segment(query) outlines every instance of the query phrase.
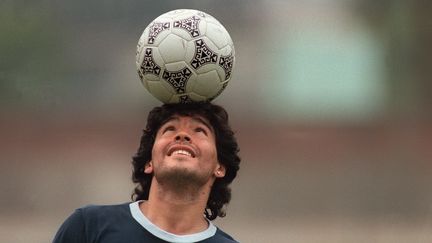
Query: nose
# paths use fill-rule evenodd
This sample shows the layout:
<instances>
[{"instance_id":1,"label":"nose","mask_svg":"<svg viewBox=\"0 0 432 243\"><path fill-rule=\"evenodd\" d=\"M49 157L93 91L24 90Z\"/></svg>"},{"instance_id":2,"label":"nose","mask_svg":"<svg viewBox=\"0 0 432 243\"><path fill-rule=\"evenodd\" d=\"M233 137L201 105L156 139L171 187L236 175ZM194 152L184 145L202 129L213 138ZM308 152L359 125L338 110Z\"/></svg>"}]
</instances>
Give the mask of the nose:
<instances>
[{"instance_id":1,"label":"nose","mask_svg":"<svg viewBox=\"0 0 432 243\"><path fill-rule=\"evenodd\" d=\"M188 134L184 132L181 132L177 134L175 138L176 141L181 142L190 142L191 140L190 136Z\"/></svg>"}]
</instances>

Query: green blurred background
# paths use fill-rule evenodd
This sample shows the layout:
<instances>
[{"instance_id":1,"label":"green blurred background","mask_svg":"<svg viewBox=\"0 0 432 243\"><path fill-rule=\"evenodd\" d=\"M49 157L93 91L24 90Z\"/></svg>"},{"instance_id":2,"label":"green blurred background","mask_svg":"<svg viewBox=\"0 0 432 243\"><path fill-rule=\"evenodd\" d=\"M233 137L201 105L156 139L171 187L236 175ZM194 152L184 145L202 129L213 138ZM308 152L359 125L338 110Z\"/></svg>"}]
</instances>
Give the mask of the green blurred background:
<instances>
[{"instance_id":1,"label":"green blurred background","mask_svg":"<svg viewBox=\"0 0 432 243\"><path fill-rule=\"evenodd\" d=\"M228 88L213 102L225 106L231 116L231 124L237 134L243 159L239 176L233 185L233 198L225 218L215 222L242 242L432 242L432 108L432 46L432 2L419 0L345 0L292 0L146 1L140 0L120 1L48 0L42 1L2 0L0 7L0 242L50 242L59 225L75 208L89 204L110 204L128 201L133 188L131 181L131 157L136 151L148 111L161 103L147 93L140 83L135 70L135 49L139 36L149 22L164 12L179 8L191 8L203 10L220 20L230 32L236 47L236 66Z\"/></svg>"}]
</instances>

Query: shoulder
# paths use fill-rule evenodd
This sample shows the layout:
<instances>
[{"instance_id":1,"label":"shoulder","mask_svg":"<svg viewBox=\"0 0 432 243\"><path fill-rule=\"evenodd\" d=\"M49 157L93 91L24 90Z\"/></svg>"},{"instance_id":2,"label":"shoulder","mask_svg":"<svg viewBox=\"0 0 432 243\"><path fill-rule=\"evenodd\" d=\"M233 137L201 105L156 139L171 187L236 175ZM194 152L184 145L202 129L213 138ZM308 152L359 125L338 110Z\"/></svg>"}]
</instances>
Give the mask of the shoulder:
<instances>
[{"instance_id":1,"label":"shoulder","mask_svg":"<svg viewBox=\"0 0 432 243\"><path fill-rule=\"evenodd\" d=\"M128 203L113 205L90 205L76 209L62 224L56 234L53 242L86 242L91 241L92 237L108 225L112 224L121 220L125 220L125 216L130 215Z\"/></svg>"},{"instance_id":2,"label":"shoulder","mask_svg":"<svg viewBox=\"0 0 432 243\"><path fill-rule=\"evenodd\" d=\"M217 226L217 230L214 236L213 237L215 241L213 242L223 243L239 243L235 239L225 232L218 227Z\"/></svg>"},{"instance_id":3,"label":"shoulder","mask_svg":"<svg viewBox=\"0 0 432 243\"><path fill-rule=\"evenodd\" d=\"M89 205L79 208L74 212L77 213L81 213L84 218L90 217L93 218L96 216L104 217L105 216L110 216L110 217L127 213L129 213L129 204L131 203L122 203L124 204L110 205Z\"/></svg>"},{"instance_id":4,"label":"shoulder","mask_svg":"<svg viewBox=\"0 0 432 243\"><path fill-rule=\"evenodd\" d=\"M82 223L86 225L86 229L91 230L99 229L101 228L105 228L110 225L114 224L127 222L131 218L131 214L129 208L129 203L123 203L125 204L109 205L89 205L79 208L75 211L73 215L78 214L82 219Z\"/></svg>"}]
</instances>

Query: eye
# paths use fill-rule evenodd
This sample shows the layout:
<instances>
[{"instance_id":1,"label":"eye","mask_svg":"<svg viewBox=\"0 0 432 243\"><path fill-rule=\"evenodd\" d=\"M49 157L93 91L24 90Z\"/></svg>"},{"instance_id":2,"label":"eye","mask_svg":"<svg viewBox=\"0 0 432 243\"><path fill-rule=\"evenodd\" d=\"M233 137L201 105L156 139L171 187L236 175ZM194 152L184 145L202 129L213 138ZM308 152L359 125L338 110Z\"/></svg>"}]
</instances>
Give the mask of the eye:
<instances>
[{"instance_id":1,"label":"eye","mask_svg":"<svg viewBox=\"0 0 432 243\"><path fill-rule=\"evenodd\" d=\"M170 131L175 131L175 127L171 125L168 126L167 125L164 129L163 127L162 134L163 134Z\"/></svg>"},{"instance_id":2,"label":"eye","mask_svg":"<svg viewBox=\"0 0 432 243\"><path fill-rule=\"evenodd\" d=\"M193 130L195 130L195 132L201 132L206 135L207 135L207 130L205 128L201 127L197 127Z\"/></svg>"}]
</instances>

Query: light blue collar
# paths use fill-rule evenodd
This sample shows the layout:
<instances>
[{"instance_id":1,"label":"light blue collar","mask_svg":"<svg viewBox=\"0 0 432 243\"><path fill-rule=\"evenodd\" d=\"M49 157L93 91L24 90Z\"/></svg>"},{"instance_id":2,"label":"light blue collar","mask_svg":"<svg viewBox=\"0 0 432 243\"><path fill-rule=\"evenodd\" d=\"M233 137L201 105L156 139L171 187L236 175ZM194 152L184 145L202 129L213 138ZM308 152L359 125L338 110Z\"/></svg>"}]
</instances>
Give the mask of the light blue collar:
<instances>
[{"instance_id":1,"label":"light blue collar","mask_svg":"<svg viewBox=\"0 0 432 243\"><path fill-rule=\"evenodd\" d=\"M217 229L208 219L209 226L207 229L201 232L187 235L177 235L166 231L153 224L141 211L139 207L139 203L143 201L137 201L130 204L130 210L133 218L142 226L148 231L155 236L161 239L169 242L178 243L183 243L198 242L211 237L215 235Z\"/></svg>"}]
</instances>

